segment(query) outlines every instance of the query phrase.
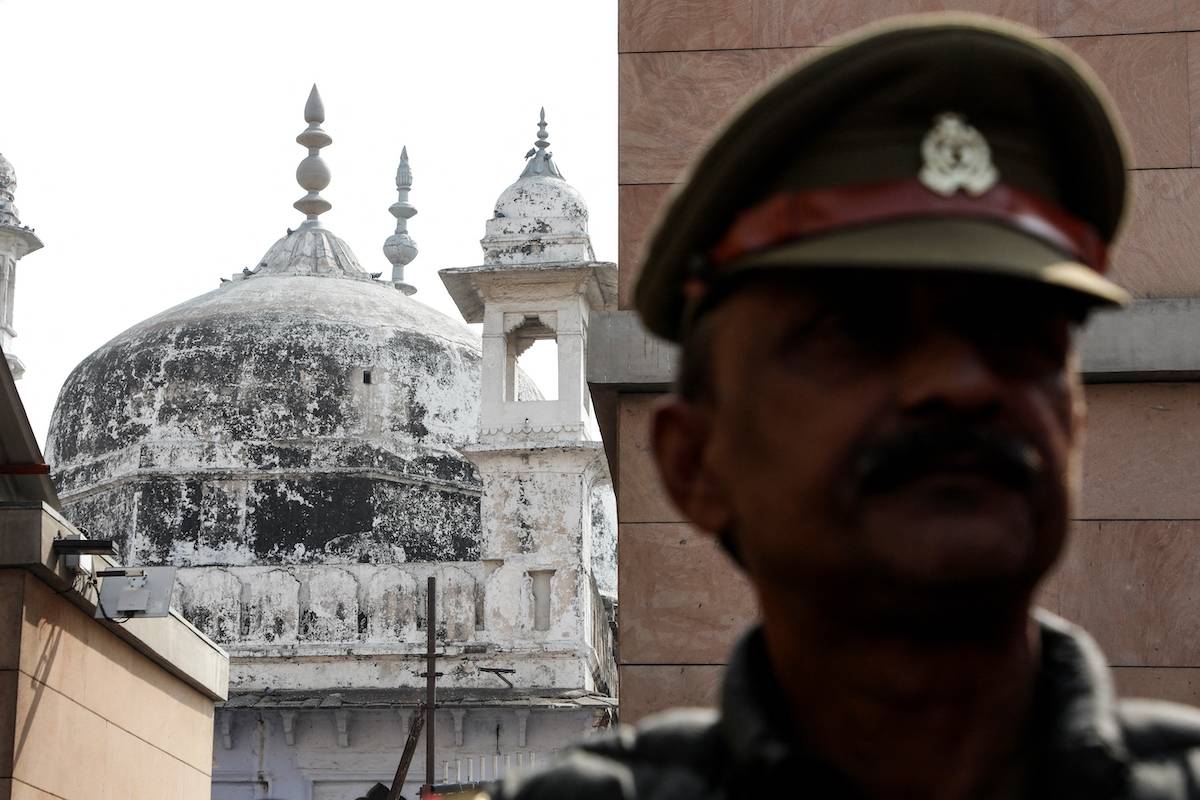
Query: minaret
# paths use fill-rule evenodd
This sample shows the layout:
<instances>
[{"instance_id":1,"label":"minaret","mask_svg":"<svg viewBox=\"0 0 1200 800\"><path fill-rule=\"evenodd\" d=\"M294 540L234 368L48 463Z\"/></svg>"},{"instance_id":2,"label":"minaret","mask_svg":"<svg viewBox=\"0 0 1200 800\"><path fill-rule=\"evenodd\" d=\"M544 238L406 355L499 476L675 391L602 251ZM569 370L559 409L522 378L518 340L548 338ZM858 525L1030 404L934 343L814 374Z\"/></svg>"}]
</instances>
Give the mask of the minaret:
<instances>
[{"instance_id":1,"label":"minaret","mask_svg":"<svg viewBox=\"0 0 1200 800\"><path fill-rule=\"evenodd\" d=\"M574 653L597 652L594 622L603 616L592 577L590 513L591 492L609 481L601 444L590 435L591 407L586 381L586 339L590 314L616 307L616 264L595 261L587 231L587 210L582 195L563 179L550 154L544 111L540 116L538 137L520 177L500 195L482 241L485 261L481 266L442 270L440 275L467 322L484 324L479 443L465 450L483 477L481 557L492 567L486 590L485 625L491 635L507 636L527 647L557 648ZM517 362L523 352L540 339L557 344L557 393L551 400L530 395ZM564 659L580 670L559 684L604 691L593 674L578 662Z\"/></svg>"},{"instance_id":2,"label":"minaret","mask_svg":"<svg viewBox=\"0 0 1200 800\"><path fill-rule=\"evenodd\" d=\"M42 244L32 229L22 225L14 201L14 195L17 185L15 172L11 164L0 153L0 344L14 378L21 378L25 370L23 363L12 353L12 341L16 334L13 323L16 264L22 257L41 248Z\"/></svg>"},{"instance_id":3,"label":"minaret","mask_svg":"<svg viewBox=\"0 0 1200 800\"><path fill-rule=\"evenodd\" d=\"M395 180L399 199L388 208L390 212L396 219L395 232L386 239L383 250L385 255L392 265L392 283L406 295L416 294L416 287L405 281L405 268L416 256L418 252L417 244L408 233L407 226L408 220L417 214L417 210L408 200L412 184L412 174L406 147L403 147Z\"/></svg>"}]
</instances>

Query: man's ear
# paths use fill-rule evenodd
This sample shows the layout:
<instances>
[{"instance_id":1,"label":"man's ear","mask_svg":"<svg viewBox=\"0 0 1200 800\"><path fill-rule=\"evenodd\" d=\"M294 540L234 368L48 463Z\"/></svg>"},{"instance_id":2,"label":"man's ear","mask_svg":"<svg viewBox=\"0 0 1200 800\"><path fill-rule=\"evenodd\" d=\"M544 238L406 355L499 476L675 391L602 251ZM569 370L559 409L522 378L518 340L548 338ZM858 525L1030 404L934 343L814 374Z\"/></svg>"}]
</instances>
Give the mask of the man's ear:
<instances>
[{"instance_id":1,"label":"man's ear","mask_svg":"<svg viewBox=\"0 0 1200 800\"><path fill-rule=\"evenodd\" d=\"M653 422L654 449L659 472L668 494L687 519L702 530L713 535L719 535L728 528L732 519L732 513L721 485L713 471L709 458L711 444L711 409L673 396L669 401L657 408Z\"/></svg>"}]
</instances>

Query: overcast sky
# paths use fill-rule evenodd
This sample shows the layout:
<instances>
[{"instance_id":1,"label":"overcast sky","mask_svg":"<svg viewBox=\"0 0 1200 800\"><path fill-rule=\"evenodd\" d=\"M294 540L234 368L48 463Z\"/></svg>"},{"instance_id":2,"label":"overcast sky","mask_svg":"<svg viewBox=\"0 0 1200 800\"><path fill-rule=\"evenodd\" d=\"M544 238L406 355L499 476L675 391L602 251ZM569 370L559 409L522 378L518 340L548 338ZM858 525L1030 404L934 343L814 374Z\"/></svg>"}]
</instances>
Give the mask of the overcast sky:
<instances>
[{"instance_id":1,"label":"overcast sky","mask_svg":"<svg viewBox=\"0 0 1200 800\"><path fill-rule=\"evenodd\" d=\"M381 246L395 226L387 208L395 199L394 176L402 145L407 144L415 178L410 201L419 209L409 228L421 251L407 271L420 300L460 319L437 275L437 269L480 263L479 241L497 195L519 175L536 133L538 108L545 105L554 160L590 203L592 243L600 260L616 259L616 3L610 0L391 2L99 2L95 0L0 0L0 151L14 164L18 179L16 202L23 223L33 227L46 246L18 263L14 350L28 370L18 387L42 445L59 387L76 363L121 331L170 306L218 287L219 280L256 263L278 237L303 219L290 205L302 195L293 174L305 151L293 139L304 128L303 105L314 81L321 90L332 145L322 151L333 177L324 195L334 206L321 221L349 244L366 270L391 272Z\"/></svg>"}]
</instances>

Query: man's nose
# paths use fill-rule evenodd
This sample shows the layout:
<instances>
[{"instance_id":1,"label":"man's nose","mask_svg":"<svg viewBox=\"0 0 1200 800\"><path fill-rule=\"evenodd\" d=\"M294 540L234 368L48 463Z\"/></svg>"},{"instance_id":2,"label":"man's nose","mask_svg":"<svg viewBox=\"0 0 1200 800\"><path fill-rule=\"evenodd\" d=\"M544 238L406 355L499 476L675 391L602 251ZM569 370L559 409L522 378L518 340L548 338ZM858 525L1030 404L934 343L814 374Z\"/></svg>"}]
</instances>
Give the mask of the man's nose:
<instances>
[{"instance_id":1,"label":"man's nose","mask_svg":"<svg viewBox=\"0 0 1200 800\"><path fill-rule=\"evenodd\" d=\"M993 410L1000 404L1004 382L979 346L968 337L950 330L930 330L907 350L903 357L899 377L899 398L902 409L912 413L936 408L964 412L977 412Z\"/></svg>"}]
</instances>

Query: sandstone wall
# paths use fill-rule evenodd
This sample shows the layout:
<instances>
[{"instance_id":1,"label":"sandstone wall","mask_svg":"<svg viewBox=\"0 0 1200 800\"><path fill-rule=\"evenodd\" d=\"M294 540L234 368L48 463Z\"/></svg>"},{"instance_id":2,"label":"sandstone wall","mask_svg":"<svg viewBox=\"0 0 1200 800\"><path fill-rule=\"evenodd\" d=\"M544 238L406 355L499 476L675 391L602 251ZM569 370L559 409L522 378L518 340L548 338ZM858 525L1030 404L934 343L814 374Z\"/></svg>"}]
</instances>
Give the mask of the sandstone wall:
<instances>
[{"instance_id":1,"label":"sandstone wall","mask_svg":"<svg viewBox=\"0 0 1200 800\"><path fill-rule=\"evenodd\" d=\"M213 701L169 673L100 625L25 569L0 569L0 798L86 800L101 798L117 800L208 800L212 765Z\"/></svg>"}]
</instances>

